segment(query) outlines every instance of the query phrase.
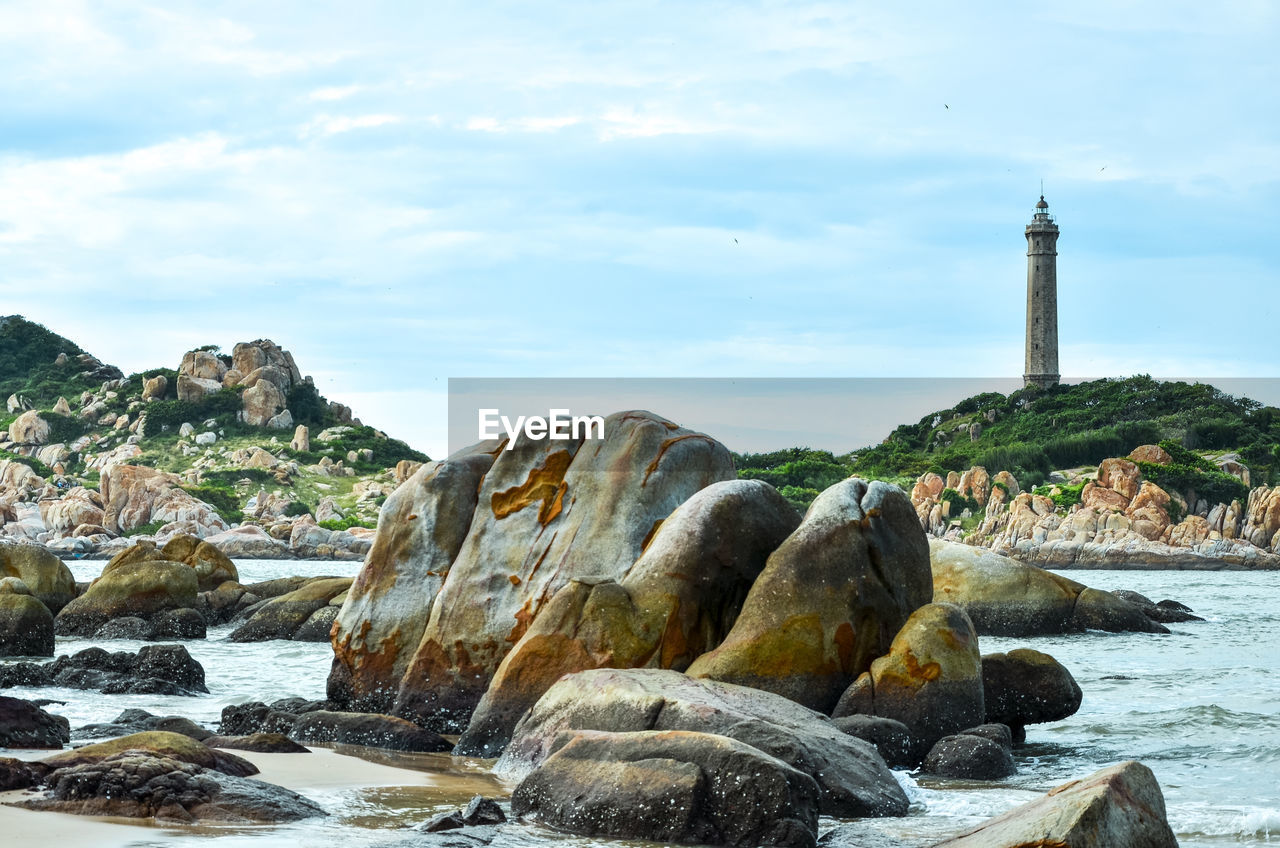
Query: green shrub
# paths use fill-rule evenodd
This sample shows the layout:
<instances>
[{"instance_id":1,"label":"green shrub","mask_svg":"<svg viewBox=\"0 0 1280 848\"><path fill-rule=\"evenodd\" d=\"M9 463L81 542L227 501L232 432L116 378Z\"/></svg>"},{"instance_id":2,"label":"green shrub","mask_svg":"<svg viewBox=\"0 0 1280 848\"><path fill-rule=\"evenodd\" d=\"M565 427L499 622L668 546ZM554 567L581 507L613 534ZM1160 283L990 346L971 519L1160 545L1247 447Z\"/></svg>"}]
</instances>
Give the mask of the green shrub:
<instances>
[{"instance_id":1,"label":"green shrub","mask_svg":"<svg viewBox=\"0 0 1280 848\"><path fill-rule=\"evenodd\" d=\"M1060 511L1066 511L1076 504L1080 503L1083 489L1087 485L1087 481L1075 485L1065 484L1038 487L1033 490L1033 494L1049 497Z\"/></svg>"},{"instance_id":2,"label":"green shrub","mask_svg":"<svg viewBox=\"0 0 1280 848\"><path fill-rule=\"evenodd\" d=\"M174 429L186 422L197 424L202 421L211 418L228 423L235 421L236 415L242 408L241 395L243 387L237 386L230 388L225 388L207 395L199 401L168 400L154 401L147 404L145 411L148 433L157 434L164 425Z\"/></svg>"},{"instance_id":3,"label":"green shrub","mask_svg":"<svg viewBox=\"0 0 1280 848\"><path fill-rule=\"evenodd\" d=\"M283 513L284 517L298 517L309 514L313 511L308 505L301 501L294 500L289 502L286 506Z\"/></svg>"},{"instance_id":4,"label":"green shrub","mask_svg":"<svg viewBox=\"0 0 1280 848\"><path fill-rule=\"evenodd\" d=\"M821 492L816 489L787 485L778 488L779 493L798 511L803 514Z\"/></svg>"},{"instance_id":5,"label":"green shrub","mask_svg":"<svg viewBox=\"0 0 1280 848\"><path fill-rule=\"evenodd\" d=\"M293 386L289 391L286 398L286 404L296 423L307 425L313 429L330 427L336 424L336 420L325 399L318 393L313 384L304 382Z\"/></svg>"},{"instance_id":6,"label":"green shrub","mask_svg":"<svg viewBox=\"0 0 1280 848\"><path fill-rule=\"evenodd\" d=\"M243 510L238 495L230 488L216 485L202 484L193 486L182 486L184 490L213 507L227 524L243 521Z\"/></svg>"},{"instance_id":7,"label":"green shrub","mask_svg":"<svg viewBox=\"0 0 1280 848\"><path fill-rule=\"evenodd\" d=\"M129 531L126 535L130 537L142 535L153 535L169 522L163 521L156 521L147 524L141 525Z\"/></svg>"},{"instance_id":8,"label":"green shrub","mask_svg":"<svg viewBox=\"0 0 1280 848\"><path fill-rule=\"evenodd\" d=\"M1247 501L1248 489L1240 480L1220 470L1210 462L1173 440L1160 441L1159 446L1169 453L1173 461L1164 465L1145 462L1136 462L1144 477L1169 492L1184 493L1191 490L1210 503L1229 503L1233 500Z\"/></svg>"},{"instance_id":9,"label":"green shrub","mask_svg":"<svg viewBox=\"0 0 1280 848\"><path fill-rule=\"evenodd\" d=\"M6 451L0 449L0 460L8 460L26 465L30 468L38 475L46 479L55 476L55 472L37 458L24 456Z\"/></svg>"},{"instance_id":10,"label":"green shrub","mask_svg":"<svg viewBox=\"0 0 1280 848\"><path fill-rule=\"evenodd\" d=\"M966 508L975 514L982 509L975 499L964 495L955 489L944 488L940 496L940 501L951 503L950 515L957 518Z\"/></svg>"},{"instance_id":11,"label":"green shrub","mask_svg":"<svg viewBox=\"0 0 1280 848\"><path fill-rule=\"evenodd\" d=\"M332 531L339 531L348 530L356 527L370 529L375 529L377 525L371 524L353 516L349 516L341 519L329 519L318 523L319 527Z\"/></svg>"},{"instance_id":12,"label":"green shrub","mask_svg":"<svg viewBox=\"0 0 1280 848\"><path fill-rule=\"evenodd\" d=\"M39 412L40 417L48 423L49 427L48 443L62 443L66 444L74 441L88 431L88 425L82 420L72 416L65 416L49 410L43 410Z\"/></svg>"}]
</instances>

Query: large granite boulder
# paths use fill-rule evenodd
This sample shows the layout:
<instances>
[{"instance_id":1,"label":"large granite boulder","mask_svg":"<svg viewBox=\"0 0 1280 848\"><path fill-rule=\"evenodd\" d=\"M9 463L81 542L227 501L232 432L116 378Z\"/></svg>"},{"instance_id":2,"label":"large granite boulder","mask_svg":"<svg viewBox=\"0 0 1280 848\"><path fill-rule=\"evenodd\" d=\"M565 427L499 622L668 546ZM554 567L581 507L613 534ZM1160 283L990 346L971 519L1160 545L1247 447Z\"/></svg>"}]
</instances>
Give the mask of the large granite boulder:
<instances>
[{"instance_id":1,"label":"large granite boulder","mask_svg":"<svg viewBox=\"0 0 1280 848\"><path fill-rule=\"evenodd\" d=\"M887 654L874 660L869 671L861 675L842 697L834 713L836 717L857 714L875 715L898 720L908 727L917 745L926 750L943 737L985 722L982 667L977 635L967 615L956 605L936 602L917 609L896 636Z\"/></svg>"},{"instance_id":2,"label":"large granite boulder","mask_svg":"<svg viewBox=\"0 0 1280 848\"><path fill-rule=\"evenodd\" d=\"M497 769L503 774L521 778L551 755L562 732L584 730L619 732L677 730L728 736L774 756L817 780L822 814L846 817L905 815L907 798L873 745L841 732L827 717L771 693L713 681L693 679L674 671L651 669L614 670L598 669L568 675L552 686L518 725Z\"/></svg>"},{"instance_id":3,"label":"large granite boulder","mask_svg":"<svg viewBox=\"0 0 1280 848\"><path fill-rule=\"evenodd\" d=\"M3 584L17 581L13 578L0 579L0 657L11 656L52 657L54 652L54 634L53 617L47 607L30 594L9 589Z\"/></svg>"},{"instance_id":4,"label":"large granite boulder","mask_svg":"<svg viewBox=\"0 0 1280 848\"><path fill-rule=\"evenodd\" d=\"M617 580L631 567L662 520L699 489L736 476L728 449L710 437L684 429L652 413L631 411L607 416L602 439L531 440L520 434L511 450L502 449L484 478L470 529L436 598L417 650L402 679L393 713L442 731L463 730L503 658L527 631L548 601L571 580L589 576ZM394 532L385 520L379 532Z\"/></svg>"},{"instance_id":5,"label":"large granite boulder","mask_svg":"<svg viewBox=\"0 0 1280 848\"><path fill-rule=\"evenodd\" d=\"M1005 653L990 654L982 656L982 675L986 721L1001 723L1012 728L1016 737L1022 736L1024 725L1057 721L1073 715L1082 703L1082 691L1068 670L1050 655L1030 649L1016 649Z\"/></svg>"},{"instance_id":6,"label":"large granite boulder","mask_svg":"<svg viewBox=\"0 0 1280 848\"><path fill-rule=\"evenodd\" d=\"M38 411L28 410L17 416L10 424L8 430L8 441L22 445L44 445L48 440L51 425L43 419Z\"/></svg>"},{"instance_id":7,"label":"large granite boulder","mask_svg":"<svg viewBox=\"0 0 1280 848\"><path fill-rule=\"evenodd\" d=\"M329 606L330 602L346 593L353 583L352 578L318 578L304 583L300 588L279 597L271 599L255 610L248 620L231 633L230 639L234 642L264 641L274 639L292 639L303 626L315 615Z\"/></svg>"},{"instance_id":8,"label":"large granite boulder","mask_svg":"<svg viewBox=\"0 0 1280 848\"><path fill-rule=\"evenodd\" d=\"M929 543L935 601L954 603L965 610L980 635L1021 636L1068 633L1089 629L1142 632L1167 633L1167 629L1144 615L1141 608L1110 593L1098 591L1062 576L985 549L933 538Z\"/></svg>"},{"instance_id":9,"label":"large granite boulder","mask_svg":"<svg viewBox=\"0 0 1280 848\"><path fill-rule=\"evenodd\" d=\"M392 708L402 678L425 629L435 597L465 539L478 502L481 481L495 460L495 445L481 445L461 451L447 459L423 465L387 498L379 517L379 531L339 613L333 638L334 658L328 685L328 697L354 709L386 712Z\"/></svg>"},{"instance_id":10,"label":"large granite boulder","mask_svg":"<svg viewBox=\"0 0 1280 848\"><path fill-rule=\"evenodd\" d=\"M817 844L818 788L812 778L753 747L722 736L684 731L609 733L587 731L570 734L540 767L524 778L511 797L515 815L529 815L554 828L579 835L709 845L811 848Z\"/></svg>"},{"instance_id":11,"label":"large granite boulder","mask_svg":"<svg viewBox=\"0 0 1280 848\"><path fill-rule=\"evenodd\" d=\"M127 535L138 527L151 523L190 522L205 536L227 530L227 523L211 506L182 489L176 475L143 466L112 464L102 471L100 489L105 505L103 525L109 532Z\"/></svg>"},{"instance_id":12,"label":"large granite boulder","mask_svg":"<svg viewBox=\"0 0 1280 848\"><path fill-rule=\"evenodd\" d=\"M821 712L830 712L846 688L886 651L911 613L932 599L928 543L909 500L899 488L884 483L850 479L828 488L814 501L800 525L769 558L767 566L755 582L730 633L719 647L698 658L687 670L691 676L735 683L780 694Z\"/></svg>"},{"instance_id":13,"label":"large granite boulder","mask_svg":"<svg viewBox=\"0 0 1280 848\"><path fill-rule=\"evenodd\" d=\"M193 536L183 534L172 537L158 553L162 557L169 560L186 564L195 570L199 591L203 592L215 590L226 581L239 581L239 575L236 566L221 550L205 541Z\"/></svg>"},{"instance_id":14,"label":"large granite boulder","mask_svg":"<svg viewBox=\"0 0 1280 848\"><path fill-rule=\"evenodd\" d=\"M105 566L100 577L94 581L84 593L63 607L55 619L55 630L60 636L92 636L109 620L125 617L139 618L150 623L158 616L171 611L196 608L199 585L196 571L188 565L158 558L144 558L148 554L135 546L122 552Z\"/></svg>"},{"instance_id":15,"label":"large granite boulder","mask_svg":"<svg viewBox=\"0 0 1280 848\"><path fill-rule=\"evenodd\" d=\"M164 757L237 776L247 776L258 773L257 767L243 758L210 748L198 740L186 735L168 731L154 730L131 734L107 741L85 745L46 758L42 761L47 767L60 768L102 762L124 752L137 751Z\"/></svg>"},{"instance_id":16,"label":"large granite boulder","mask_svg":"<svg viewBox=\"0 0 1280 848\"><path fill-rule=\"evenodd\" d=\"M76 582L68 567L55 555L40 545L19 543L0 540L0 578L11 577L18 578L29 589L30 593L55 614L77 596Z\"/></svg>"},{"instance_id":17,"label":"large granite boulder","mask_svg":"<svg viewBox=\"0 0 1280 848\"><path fill-rule=\"evenodd\" d=\"M61 749L70 739L69 723L66 718L51 714L35 704L22 699L0 696L0 748L21 749Z\"/></svg>"},{"instance_id":18,"label":"large granite boulder","mask_svg":"<svg viewBox=\"0 0 1280 848\"><path fill-rule=\"evenodd\" d=\"M495 757L506 744L517 721L561 675L591 668L687 668L694 659L720 642L731 628L746 596L771 552L796 528L800 518L775 488L759 480L716 482L691 497L666 519L634 566L619 580L577 578L560 590L502 663L459 743L459 753Z\"/></svg>"},{"instance_id":19,"label":"large granite boulder","mask_svg":"<svg viewBox=\"0 0 1280 848\"><path fill-rule=\"evenodd\" d=\"M1058 848L1098 848L1102 846L1123 846L1127 848L1177 848L1177 840L1167 821L1163 795L1154 775L1147 767L1134 761L1128 761L1099 771L1088 777L1058 786L1045 795L939 844L936 848L1026 848L1030 846L1054 846Z\"/></svg>"}]
</instances>

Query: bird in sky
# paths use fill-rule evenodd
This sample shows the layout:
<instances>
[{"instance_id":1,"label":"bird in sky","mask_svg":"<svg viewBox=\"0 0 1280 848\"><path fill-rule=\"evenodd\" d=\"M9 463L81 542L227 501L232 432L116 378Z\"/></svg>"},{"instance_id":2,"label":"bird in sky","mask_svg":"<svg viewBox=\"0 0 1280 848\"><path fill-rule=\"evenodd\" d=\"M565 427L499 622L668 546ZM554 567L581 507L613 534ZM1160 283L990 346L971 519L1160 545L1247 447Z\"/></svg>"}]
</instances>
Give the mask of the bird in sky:
<instances>
[{"instance_id":1,"label":"bird in sky","mask_svg":"<svg viewBox=\"0 0 1280 848\"><path fill-rule=\"evenodd\" d=\"M948 110L949 110L949 105L944 103L944 108Z\"/></svg>"},{"instance_id":2,"label":"bird in sky","mask_svg":"<svg viewBox=\"0 0 1280 848\"><path fill-rule=\"evenodd\" d=\"M734 240L735 244L739 243L737 238L734 238Z\"/></svg>"}]
</instances>

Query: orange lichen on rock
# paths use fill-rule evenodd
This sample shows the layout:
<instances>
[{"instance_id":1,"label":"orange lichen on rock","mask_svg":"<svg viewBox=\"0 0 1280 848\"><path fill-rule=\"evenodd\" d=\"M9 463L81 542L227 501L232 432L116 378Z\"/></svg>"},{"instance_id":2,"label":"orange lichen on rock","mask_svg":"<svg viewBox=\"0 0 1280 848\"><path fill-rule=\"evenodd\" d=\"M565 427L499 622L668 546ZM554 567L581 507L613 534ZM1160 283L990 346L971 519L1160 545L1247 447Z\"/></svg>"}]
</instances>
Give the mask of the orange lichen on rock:
<instances>
[{"instance_id":1,"label":"orange lichen on rock","mask_svg":"<svg viewBox=\"0 0 1280 848\"><path fill-rule=\"evenodd\" d=\"M540 503L538 518L541 524L546 525L561 512L567 485L563 479L569 467L572 457L568 451L560 450L548 455L543 465L531 470L525 482L518 486L492 494L491 507L495 518L500 520L535 503Z\"/></svg>"}]
</instances>

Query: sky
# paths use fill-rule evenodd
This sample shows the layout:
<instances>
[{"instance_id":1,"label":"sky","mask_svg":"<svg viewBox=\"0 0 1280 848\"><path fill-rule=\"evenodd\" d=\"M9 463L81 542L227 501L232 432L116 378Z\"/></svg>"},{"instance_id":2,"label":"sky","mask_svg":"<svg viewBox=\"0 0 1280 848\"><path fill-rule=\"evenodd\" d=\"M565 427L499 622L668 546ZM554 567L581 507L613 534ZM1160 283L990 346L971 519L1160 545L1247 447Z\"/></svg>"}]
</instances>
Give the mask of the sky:
<instances>
[{"instance_id":1,"label":"sky","mask_svg":"<svg viewBox=\"0 0 1280 848\"><path fill-rule=\"evenodd\" d=\"M289 350L322 391L370 423L435 455L444 452L448 378L683 378L1016 377L1022 372L1026 224L1042 186L1062 230L1058 271L1062 374L1279 377L1277 204L1280 200L1280 8L1271 2L888 3L678 2L150 3L0 0L0 311L35 319L127 371L178 364L185 349L269 337Z\"/></svg>"}]
</instances>

